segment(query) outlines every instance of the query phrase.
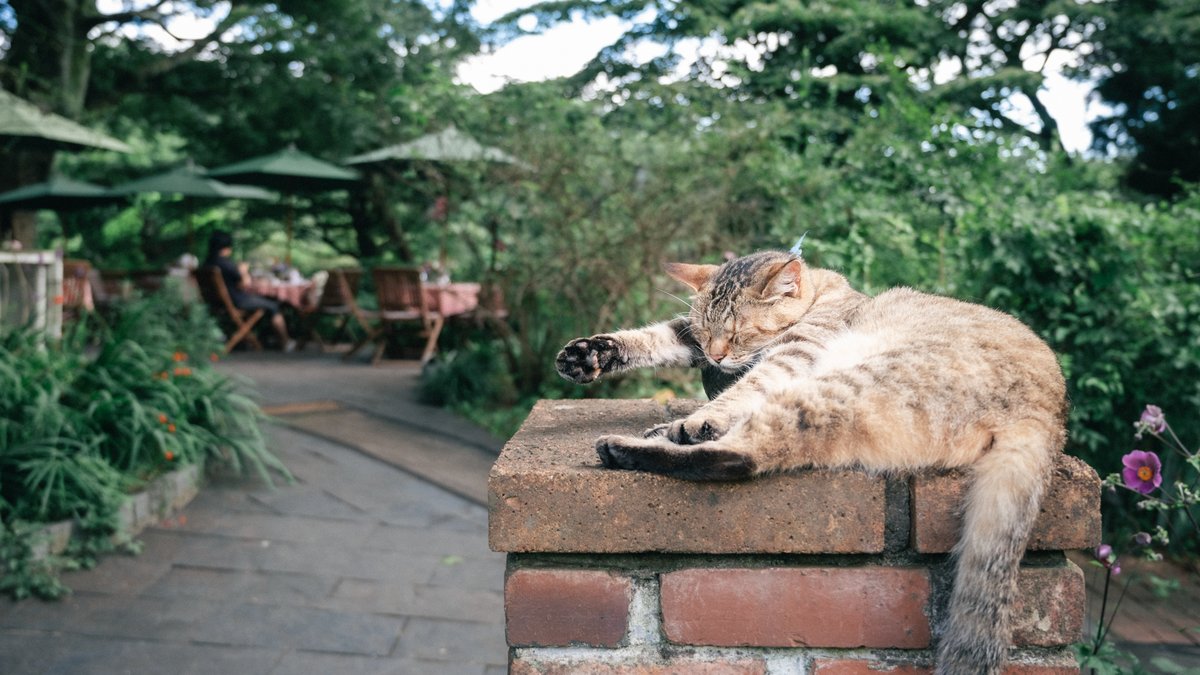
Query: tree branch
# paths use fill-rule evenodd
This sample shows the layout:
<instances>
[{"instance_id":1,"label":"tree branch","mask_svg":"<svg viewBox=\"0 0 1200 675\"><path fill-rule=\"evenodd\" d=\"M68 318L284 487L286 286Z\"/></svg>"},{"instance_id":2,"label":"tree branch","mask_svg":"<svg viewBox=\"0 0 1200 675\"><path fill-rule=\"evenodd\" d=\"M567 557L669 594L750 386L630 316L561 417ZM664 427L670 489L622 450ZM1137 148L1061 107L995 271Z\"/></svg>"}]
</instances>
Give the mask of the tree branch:
<instances>
[{"instance_id":1,"label":"tree branch","mask_svg":"<svg viewBox=\"0 0 1200 675\"><path fill-rule=\"evenodd\" d=\"M102 24L113 22L121 24L142 20L161 21L164 16L160 10L169 0L159 0L153 4L139 10L130 10L106 15L102 14L90 17L84 20L83 25L89 29Z\"/></svg>"},{"instance_id":2,"label":"tree branch","mask_svg":"<svg viewBox=\"0 0 1200 675\"><path fill-rule=\"evenodd\" d=\"M157 60L142 70L139 75L144 78L161 75L191 60L199 53L215 42L219 42L221 35L241 21L251 15L250 10L244 7L239 7L235 2L231 2L231 7L228 15L218 23L208 35L197 39L186 49L176 52L165 58Z\"/></svg>"}]
</instances>

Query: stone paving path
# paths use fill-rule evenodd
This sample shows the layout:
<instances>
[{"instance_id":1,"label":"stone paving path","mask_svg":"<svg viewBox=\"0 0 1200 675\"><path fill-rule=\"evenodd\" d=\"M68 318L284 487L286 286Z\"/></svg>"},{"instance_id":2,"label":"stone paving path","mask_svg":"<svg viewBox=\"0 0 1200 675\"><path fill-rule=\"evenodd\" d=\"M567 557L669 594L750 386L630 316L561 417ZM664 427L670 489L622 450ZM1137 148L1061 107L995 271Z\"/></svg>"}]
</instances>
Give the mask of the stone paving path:
<instances>
[{"instance_id":1,"label":"stone paving path","mask_svg":"<svg viewBox=\"0 0 1200 675\"><path fill-rule=\"evenodd\" d=\"M333 441L339 430L329 427L320 438L283 425L270 427L271 446L296 476L296 483L271 489L253 480L222 478L211 481L180 516L145 531L141 556L107 556L96 569L66 576L75 593L62 602L0 601L0 671L6 675L30 673L463 673L491 675L505 672L502 595L504 557L487 549L485 506L439 487L408 471ZM283 361L274 356L237 355L226 364L258 381L267 405L328 398L368 411L402 460L403 449L438 440L440 452L462 456L460 482L486 482L479 454L496 440L441 411L424 408L414 402L415 368L375 368L310 354Z\"/></svg>"}]
</instances>

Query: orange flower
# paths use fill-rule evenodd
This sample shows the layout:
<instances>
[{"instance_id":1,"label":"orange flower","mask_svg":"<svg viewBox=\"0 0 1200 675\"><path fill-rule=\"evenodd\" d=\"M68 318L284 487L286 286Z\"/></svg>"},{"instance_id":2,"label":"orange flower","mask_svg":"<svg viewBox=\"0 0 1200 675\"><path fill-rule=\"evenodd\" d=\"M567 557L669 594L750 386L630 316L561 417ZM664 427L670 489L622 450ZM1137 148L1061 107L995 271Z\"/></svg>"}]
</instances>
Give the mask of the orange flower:
<instances>
[{"instance_id":1,"label":"orange flower","mask_svg":"<svg viewBox=\"0 0 1200 675\"><path fill-rule=\"evenodd\" d=\"M160 413L158 417L158 421L162 424L167 424L168 422L168 418L166 414Z\"/></svg>"},{"instance_id":2,"label":"orange flower","mask_svg":"<svg viewBox=\"0 0 1200 675\"><path fill-rule=\"evenodd\" d=\"M191 375L192 373L191 369L187 367L176 367L174 370L174 374L178 377L186 377Z\"/></svg>"},{"instance_id":3,"label":"orange flower","mask_svg":"<svg viewBox=\"0 0 1200 675\"><path fill-rule=\"evenodd\" d=\"M187 360L188 356L185 352L180 351L176 351L173 355L173 360L176 362L182 362Z\"/></svg>"},{"instance_id":4,"label":"orange flower","mask_svg":"<svg viewBox=\"0 0 1200 675\"><path fill-rule=\"evenodd\" d=\"M175 459L175 455L171 450L170 452L169 450L164 452L164 456L167 461L172 461Z\"/></svg>"},{"instance_id":5,"label":"orange flower","mask_svg":"<svg viewBox=\"0 0 1200 675\"><path fill-rule=\"evenodd\" d=\"M168 379L169 375L170 374L166 371L162 371L156 376L160 379L164 380Z\"/></svg>"},{"instance_id":6,"label":"orange flower","mask_svg":"<svg viewBox=\"0 0 1200 675\"><path fill-rule=\"evenodd\" d=\"M217 353L211 353L209 358L211 362L215 363L219 361L220 357Z\"/></svg>"},{"instance_id":7,"label":"orange flower","mask_svg":"<svg viewBox=\"0 0 1200 675\"><path fill-rule=\"evenodd\" d=\"M172 423L167 426L167 429L169 433L175 433L176 429L176 425Z\"/></svg>"}]
</instances>

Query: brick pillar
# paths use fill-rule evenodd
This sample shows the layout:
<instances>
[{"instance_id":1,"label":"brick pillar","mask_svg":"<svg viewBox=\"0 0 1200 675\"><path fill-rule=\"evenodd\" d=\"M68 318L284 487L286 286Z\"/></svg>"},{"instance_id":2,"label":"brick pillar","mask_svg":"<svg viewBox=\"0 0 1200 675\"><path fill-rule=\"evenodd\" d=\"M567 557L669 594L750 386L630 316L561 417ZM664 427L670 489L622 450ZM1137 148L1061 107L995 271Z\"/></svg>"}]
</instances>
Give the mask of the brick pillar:
<instances>
[{"instance_id":1,"label":"brick pillar","mask_svg":"<svg viewBox=\"0 0 1200 675\"><path fill-rule=\"evenodd\" d=\"M637 432L687 413L696 402L584 401L541 401L498 458L489 478L489 541L493 550L509 553L504 597L511 672L517 675L581 673L618 674L735 673L851 675L928 673L953 574L946 553L954 543L965 480L961 471L931 471L909 478L872 477L860 471L806 471L736 483L686 482L643 473L601 470L592 445L596 435ZM1034 530L1021 572L1010 672L1031 675L1079 673L1068 646L1081 638L1085 607L1083 576L1062 551L1095 546L1099 540L1099 482L1095 472L1077 459L1062 456L1057 463L1051 489Z\"/></svg>"}]
</instances>

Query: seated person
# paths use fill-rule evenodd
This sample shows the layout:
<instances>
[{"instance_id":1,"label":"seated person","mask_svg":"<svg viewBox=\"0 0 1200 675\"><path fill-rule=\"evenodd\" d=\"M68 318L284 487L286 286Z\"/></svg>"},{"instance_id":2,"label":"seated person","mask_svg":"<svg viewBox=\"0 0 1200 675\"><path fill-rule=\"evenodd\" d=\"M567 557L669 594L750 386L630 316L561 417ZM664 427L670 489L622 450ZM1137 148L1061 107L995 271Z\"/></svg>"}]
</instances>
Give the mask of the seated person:
<instances>
[{"instance_id":1,"label":"seated person","mask_svg":"<svg viewBox=\"0 0 1200 675\"><path fill-rule=\"evenodd\" d=\"M263 310L279 337L282 350L288 353L295 350L296 342L289 336L284 318L280 311L280 303L247 290L250 285L248 267L244 264L238 265L231 259L233 239L228 232L214 231L210 237L208 245L208 254L202 266L219 269L229 295L234 305L240 309L252 312L259 309Z\"/></svg>"}]
</instances>

